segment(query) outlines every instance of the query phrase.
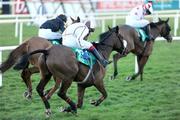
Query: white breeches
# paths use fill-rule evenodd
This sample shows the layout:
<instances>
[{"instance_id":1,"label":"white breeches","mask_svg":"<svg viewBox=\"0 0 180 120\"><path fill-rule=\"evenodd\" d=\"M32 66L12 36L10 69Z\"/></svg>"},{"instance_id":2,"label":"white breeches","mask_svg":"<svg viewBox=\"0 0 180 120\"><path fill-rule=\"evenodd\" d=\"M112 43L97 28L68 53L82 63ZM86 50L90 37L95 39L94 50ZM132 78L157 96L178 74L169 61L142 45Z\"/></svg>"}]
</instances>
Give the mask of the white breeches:
<instances>
[{"instance_id":1,"label":"white breeches","mask_svg":"<svg viewBox=\"0 0 180 120\"><path fill-rule=\"evenodd\" d=\"M38 36L46 39L60 39L62 36L60 32L52 32L51 29L39 29Z\"/></svg>"},{"instance_id":2,"label":"white breeches","mask_svg":"<svg viewBox=\"0 0 180 120\"><path fill-rule=\"evenodd\" d=\"M67 35L69 36L63 37L63 39L62 44L69 47L80 48L85 49L89 49L92 45L93 44L89 42L84 40L79 40L73 36L71 35Z\"/></svg>"},{"instance_id":3,"label":"white breeches","mask_svg":"<svg viewBox=\"0 0 180 120\"><path fill-rule=\"evenodd\" d=\"M127 16L126 19L126 25L132 26L133 27L140 28L144 27L150 23L149 21L144 19L138 20L131 18L133 17Z\"/></svg>"}]
</instances>

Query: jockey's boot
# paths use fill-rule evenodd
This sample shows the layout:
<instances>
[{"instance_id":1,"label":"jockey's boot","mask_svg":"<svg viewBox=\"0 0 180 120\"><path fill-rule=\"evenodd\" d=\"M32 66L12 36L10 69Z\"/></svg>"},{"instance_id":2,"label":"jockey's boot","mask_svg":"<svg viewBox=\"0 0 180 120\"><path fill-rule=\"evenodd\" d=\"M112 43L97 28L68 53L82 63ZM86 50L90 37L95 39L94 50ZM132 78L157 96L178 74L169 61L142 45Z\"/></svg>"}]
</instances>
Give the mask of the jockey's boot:
<instances>
[{"instance_id":1,"label":"jockey's boot","mask_svg":"<svg viewBox=\"0 0 180 120\"><path fill-rule=\"evenodd\" d=\"M149 26L148 24L146 29L149 40L154 40L155 39L151 33L150 32L150 28L151 30L150 25Z\"/></svg>"},{"instance_id":2,"label":"jockey's boot","mask_svg":"<svg viewBox=\"0 0 180 120\"><path fill-rule=\"evenodd\" d=\"M109 61L108 61L102 57L94 46L92 46L89 50L92 52L95 57L99 60L101 64L105 67L109 64Z\"/></svg>"}]
</instances>

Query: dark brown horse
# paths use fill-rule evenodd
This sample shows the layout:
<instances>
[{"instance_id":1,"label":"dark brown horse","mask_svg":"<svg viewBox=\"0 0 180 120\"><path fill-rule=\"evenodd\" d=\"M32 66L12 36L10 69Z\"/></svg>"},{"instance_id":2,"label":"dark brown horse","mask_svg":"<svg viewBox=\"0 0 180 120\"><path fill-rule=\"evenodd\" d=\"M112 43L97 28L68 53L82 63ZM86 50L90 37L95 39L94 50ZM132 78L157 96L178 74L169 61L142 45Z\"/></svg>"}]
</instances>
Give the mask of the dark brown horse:
<instances>
[{"instance_id":1,"label":"dark brown horse","mask_svg":"<svg viewBox=\"0 0 180 120\"><path fill-rule=\"evenodd\" d=\"M148 59L152 52L153 48L154 40L152 40L145 42L141 42L137 32L134 28L126 25L120 26L120 30L119 28L120 33L127 42L126 54L125 55L121 53L117 53L114 55L113 56L114 69L114 73L112 77L113 80L118 74L117 67L117 62L120 58L124 57L129 53L131 52L137 56L138 68L139 68L137 73L133 74L133 75L126 78L126 80L132 80L136 78L136 77L140 75L142 77L139 79L143 80L143 71L144 67L148 60ZM159 36L163 37L168 41L166 42L170 42L172 41L172 37L170 34L171 29L168 23L169 19L168 17L168 19L164 21L159 18L159 21L155 23L150 23L151 30L150 31L150 32L155 39ZM108 33L105 33L100 36L103 36Z\"/></svg>"},{"instance_id":2,"label":"dark brown horse","mask_svg":"<svg viewBox=\"0 0 180 120\"><path fill-rule=\"evenodd\" d=\"M70 106L71 112L75 113L77 112L77 108L82 106L85 89L86 87L95 86L97 89L102 95L100 98L92 103L93 105L97 106L107 97L107 93L104 86L103 80L105 73L105 68L97 61L93 66L92 71L90 75L86 81L83 81L87 74L90 68L81 63L76 60L75 52L74 54L71 49L71 48L64 46L52 46L52 47L46 50L38 50L31 53L27 55L23 58L24 60L22 61L27 61L29 57L33 54L39 53L43 53L43 54L39 59L39 67L41 75L41 79L40 82L37 87L37 91L45 105L46 111L46 115L50 115L51 114L50 105L48 101L48 100L60 85L60 90L58 92L58 96L60 97L67 102ZM123 46L122 40L122 36L119 33L119 28L117 25L116 29L111 30L107 36L102 40L98 43L96 45L97 50L103 55L105 59L109 59L110 53L114 50L119 51ZM66 94L68 89L71 85L73 81L78 82L78 104L76 107L76 105ZM46 85L49 81L52 75L55 79L56 83L54 87L52 88L48 94L44 95L43 91ZM26 65L25 62L24 65Z\"/></svg>"},{"instance_id":3,"label":"dark brown horse","mask_svg":"<svg viewBox=\"0 0 180 120\"><path fill-rule=\"evenodd\" d=\"M26 54L39 49L46 49L52 46L51 42L43 38L39 37L33 37L27 40L16 48L17 49L12 50L8 57L6 61L3 62L0 66L0 72L3 73L7 71L9 69L15 64L18 64L19 59L25 54ZM32 87L31 83L32 83L31 79L31 75L39 72L38 67L38 59L40 54L35 54L37 55L34 55L30 58L26 67L22 70L21 75L21 76L27 87L27 91L23 95L29 99L31 99L32 95ZM75 20L72 18L71 17L72 23L80 22L80 18L78 16L77 20ZM34 65L31 67L29 67L29 64Z\"/></svg>"}]
</instances>

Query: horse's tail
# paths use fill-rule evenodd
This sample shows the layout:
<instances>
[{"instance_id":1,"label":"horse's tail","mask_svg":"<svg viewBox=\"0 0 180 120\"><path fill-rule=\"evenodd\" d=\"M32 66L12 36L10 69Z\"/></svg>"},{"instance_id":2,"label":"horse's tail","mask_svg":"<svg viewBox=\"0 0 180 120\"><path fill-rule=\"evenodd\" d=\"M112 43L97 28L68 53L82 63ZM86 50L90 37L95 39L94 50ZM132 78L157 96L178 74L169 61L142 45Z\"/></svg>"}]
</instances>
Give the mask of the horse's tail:
<instances>
[{"instance_id":1,"label":"horse's tail","mask_svg":"<svg viewBox=\"0 0 180 120\"><path fill-rule=\"evenodd\" d=\"M34 54L41 53L42 53L46 56L48 54L47 50L41 49L37 50L36 50L32 52L24 54L21 58L18 64L17 63L14 67L15 70L20 70L26 68L26 67L28 63L29 57Z\"/></svg>"},{"instance_id":2,"label":"horse's tail","mask_svg":"<svg viewBox=\"0 0 180 120\"><path fill-rule=\"evenodd\" d=\"M15 49L11 51L6 61L1 64L0 67L0 72L4 73L6 71L14 65L23 54L27 53L27 42L26 42L22 44Z\"/></svg>"}]
</instances>

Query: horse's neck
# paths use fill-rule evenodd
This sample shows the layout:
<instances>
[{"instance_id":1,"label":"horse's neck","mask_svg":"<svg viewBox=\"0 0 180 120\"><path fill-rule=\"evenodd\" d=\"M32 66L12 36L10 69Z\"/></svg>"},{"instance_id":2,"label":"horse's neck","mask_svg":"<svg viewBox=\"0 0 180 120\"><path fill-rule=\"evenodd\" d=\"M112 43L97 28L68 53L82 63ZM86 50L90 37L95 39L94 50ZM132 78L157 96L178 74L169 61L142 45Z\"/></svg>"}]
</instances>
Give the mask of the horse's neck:
<instances>
[{"instance_id":1,"label":"horse's neck","mask_svg":"<svg viewBox=\"0 0 180 120\"><path fill-rule=\"evenodd\" d=\"M151 29L151 33L155 39L160 35L161 26L159 25L156 26L158 27L154 27Z\"/></svg>"},{"instance_id":2,"label":"horse's neck","mask_svg":"<svg viewBox=\"0 0 180 120\"><path fill-rule=\"evenodd\" d=\"M112 51L112 48L105 45L99 44L98 43L97 48L99 53L106 59L108 59Z\"/></svg>"}]
</instances>

